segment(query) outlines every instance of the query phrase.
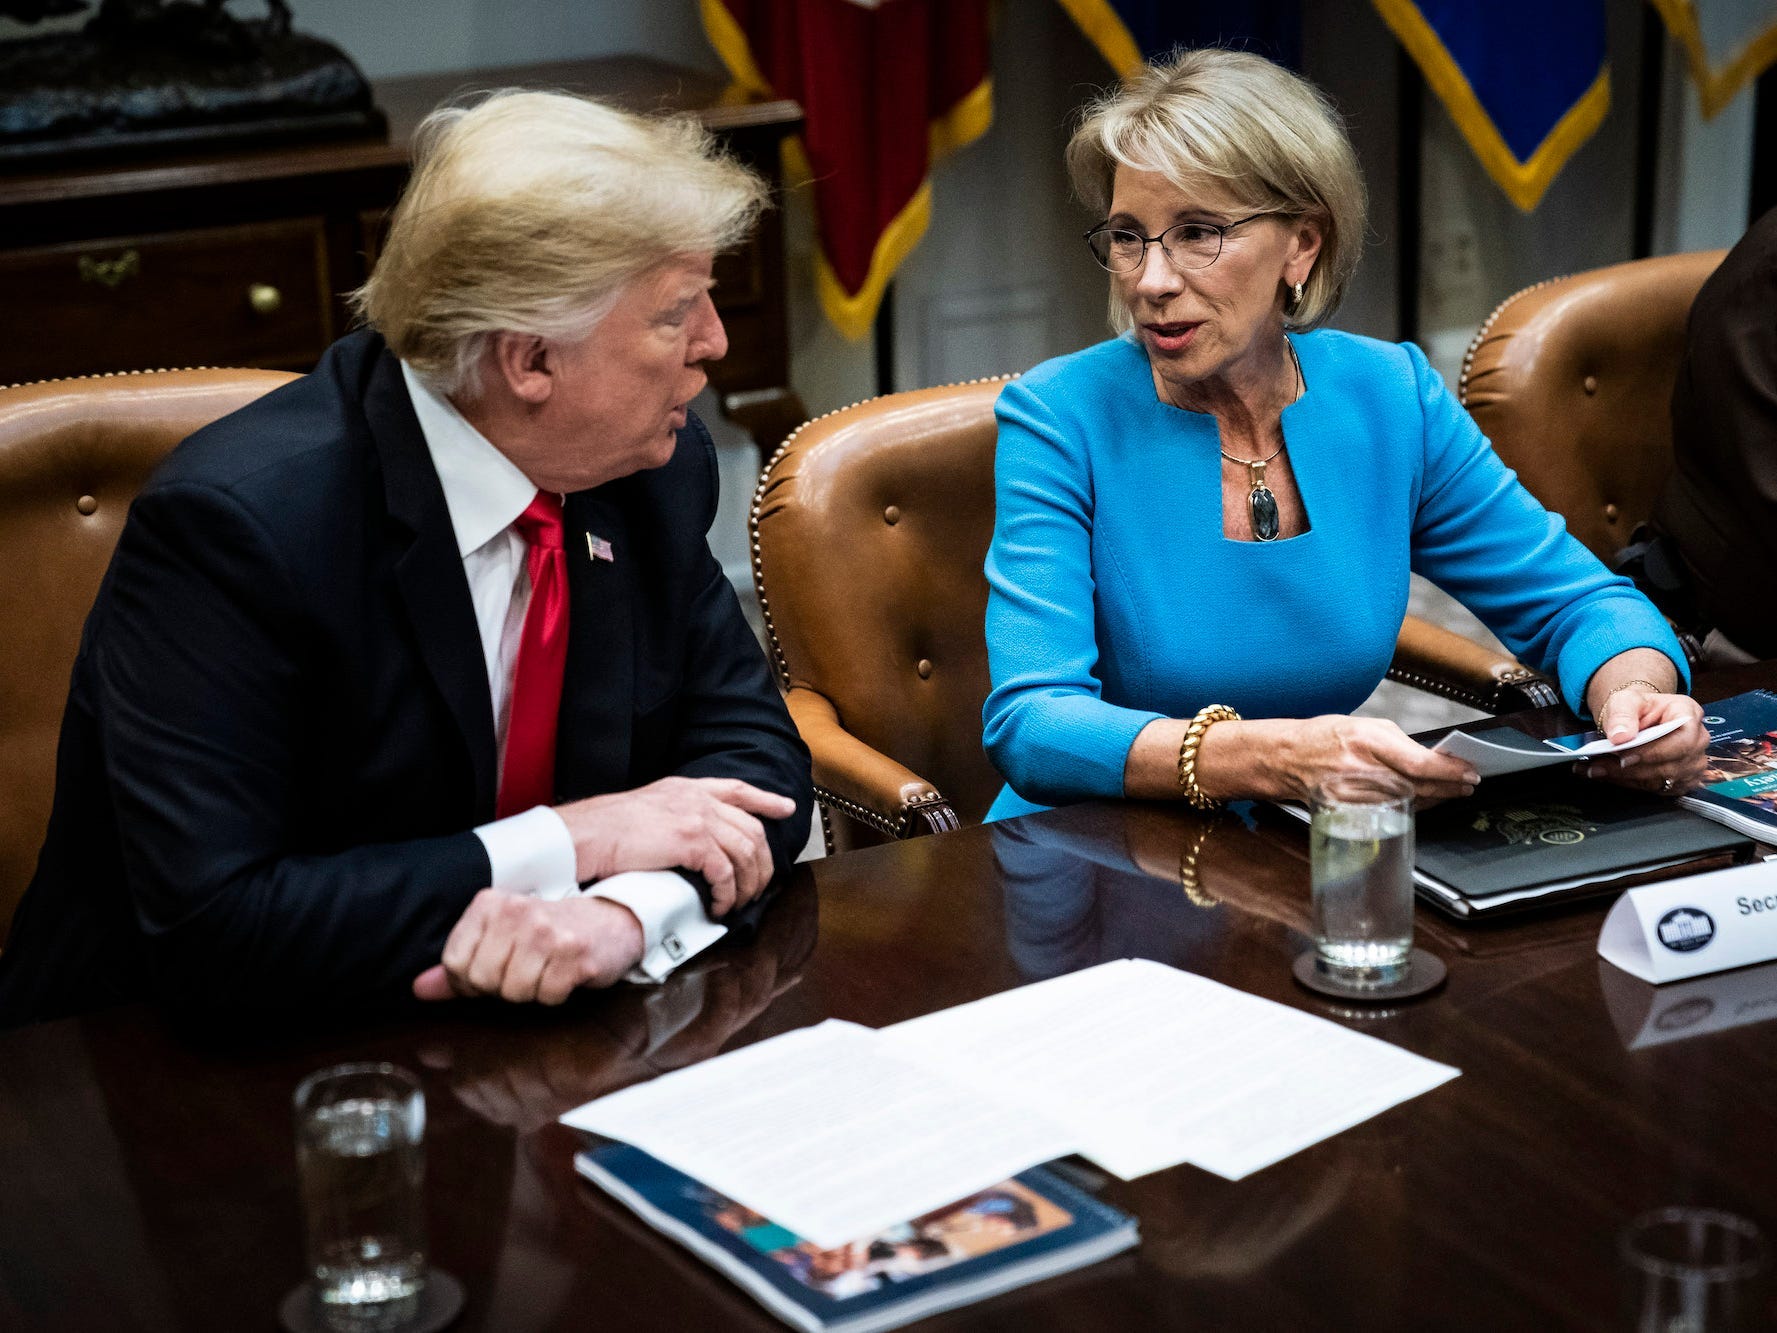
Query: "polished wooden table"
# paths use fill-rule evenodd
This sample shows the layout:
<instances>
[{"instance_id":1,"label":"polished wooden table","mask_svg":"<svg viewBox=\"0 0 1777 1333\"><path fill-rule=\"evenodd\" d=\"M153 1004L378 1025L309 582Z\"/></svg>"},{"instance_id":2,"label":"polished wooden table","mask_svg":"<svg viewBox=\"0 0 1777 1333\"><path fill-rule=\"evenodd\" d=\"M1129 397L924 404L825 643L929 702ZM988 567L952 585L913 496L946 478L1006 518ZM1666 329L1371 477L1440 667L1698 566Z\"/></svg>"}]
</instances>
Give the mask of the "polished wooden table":
<instances>
[{"instance_id":1,"label":"polished wooden table","mask_svg":"<svg viewBox=\"0 0 1777 1333\"><path fill-rule=\"evenodd\" d=\"M1135 804L1085 806L859 852L802 867L753 943L719 946L659 990L586 995L557 1013L463 1004L310 1032L198 1030L137 1007L0 1035L0 1328L261 1329L301 1271L289 1096L304 1073L343 1060L393 1060L418 1072L429 1098L428 1205L434 1260L467 1286L466 1329L778 1327L735 1288L573 1176L574 1136L553 1118L584 1099L711 1054L832 1016L877 1026L1115 957L1153 957L1320 1015L1462 1069L1462 1077L1236 1184L1185 1166L1131 1183L1104 1181L1102 1197L1140 1217L1141 1248L1105 1263L932 1321L953 1329L1542 1329L1623 1327L1619 1233L1642 1211L1671 1204L1720 1207L1755 1220L1777 1241L1777 1026L1745 1020L1777 1016L1777 969L1731 974L1741 1025L1684 1038L1709 990L1658 1013L1659 1044L1630 1045L1662 994L1595 957L1601 905L1491 928L1454 928L1421 911L1418 938L1450 966L1444 990L1391 1008L1342 1008L1295 986L1288 965L1306 945L1307 843L1297 827Z\"/></svg>"}]
</instances>

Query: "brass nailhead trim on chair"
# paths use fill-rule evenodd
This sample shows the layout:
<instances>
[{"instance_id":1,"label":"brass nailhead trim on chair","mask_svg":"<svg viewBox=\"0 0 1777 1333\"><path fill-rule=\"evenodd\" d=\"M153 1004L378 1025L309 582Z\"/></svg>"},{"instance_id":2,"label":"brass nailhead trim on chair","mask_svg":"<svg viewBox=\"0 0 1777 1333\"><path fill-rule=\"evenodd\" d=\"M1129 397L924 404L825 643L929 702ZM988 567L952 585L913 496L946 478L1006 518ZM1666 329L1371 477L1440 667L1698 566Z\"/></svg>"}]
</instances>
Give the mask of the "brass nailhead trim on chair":
<instances>
[{"instance_id":1,"label":"brass nailhead trim on chair","mask_svg":"<svg viewBox=\"0 0 1777 1333\"><path fill-rule=\"evenodd\" d=\"M790 674L770 606L763 573L759 523L765 493L772 472L804 430L813 423L876 402L883 394L822 414L792 431L762 468L749 510L748 525L752 568L771 659L781 688L787 691L791 687ZM895 839L904 838L910 823L909 811L920 809L919 805L906 807L898 821L891 821L816 784L814 791L821 806L823 841L829 855L835 848L827 807L836 808ZM953 388L976 384L1007 382L1018 377L1014 374L976 378L929 388ZM884 510L885 521L892 525L899 517L898 507L890 505ZM928 804L948 805L941 796Z\"/></svg>"},{"instance_id":2,"label":"brass nailhead trim on chair","mask_svg":"<svg viewBox=\"0 0 1777 1333\"><path fill-rule=\"evenodd\" d=\"M96 498L89 494L82 494L75 502L76 509L82 516L92 516L96 511L98 506Z\"/></svg>"},{"instance_id":3,"label":"brass nailhead trim on chair","mask_svg":"<svg viewBox=\"0 0 1777 1333\"><path fill-rule=\"evenodd\" d=\"M1468 404L1467 392L1474 359L1480 347L1490 335L1494 325L1508 307L1525 295L1542 287L1565 280L1570 274L1560 277L1543 280L1525 287L1499 303L1482 324L1466 349L1461 366L1457 389L1459 402L1466 408Z\"/></svg>"},{"instance_id":4,"label":"brass nailhead trim on chair","mask_svg":"<svg viewBox=\"0 0 1777 1333\"><path fill-rule=\"evenodd\" d=\"M1559 694L1548 680L1532 669L1525 667L1500 673L1495 690L1485 694L1427 676L1410 670L1390 667L1386 679L1480 710L1495 714L1500 712L1508 689L1517 689L1525 702L1522 706L1534 707L1549 706L1560 702Z\"/></svg>"},{"instance_id":5,"label":"brass nailhead trim on chair","mask_svg":"<svg viewBox=\"0 0 1777 1333\"><path fill-rule=\"evenodd\" d=\"M905 813L897 820L891 820L877 812L869 809L816 784L814 791L818 800L897 840L904 836L909 822Z\"/></svg>"},{"instance_id":6,"label":"brass nailhead trim on chair","mask_svg":"<svg viewBox=\"0 0 1777 1333\"><path fill-rule=\"evenodd\" d=\"M934 807L949 810L949 804L940 794L904 806L898 817L892 820L879 812L868 809L816 783L814 793L822 806L835 808L896 840L905 839L916 815ZM831 828L823 811L823 833L829 855L834 850ZM961 826L952 812L948 820L939 821L940 827L935 831L949 831Z\"/></svg>"},{"instance_id":7,"label":"brass nailhead trim on chair","mask_svg":"<svg viewBox=\"0 0 1777 1333\"><path fill-rule=\"evenodd\" d=\"M772 471L783 458L804 430L816 422L851 411L877 401L886 395L877 395L822 414L798 427L787 437L762 468L749 511L748 525L753 574L773 666L782 689L790 689L790 676L773 617L763 574L758 526L765 493ZM936 388L954 388L977 384L1006 382L1019 377L1014 374L983 377L931 387Z\"/></svg>"},{"instance_id":8,"label":"brass nailhead trim on chair","mask_svg":"<svg viewBox=\"0 0 1777 1333\"><path fill-rule=\"evenodd\" d=\"M1489 699L1475 692L1404 669L1392 668L1386 674L1387 679L1479 710L1488 711Z\"/></svg>"},{"instance_id":9,"label":"brass nailhead trim on chair","mask_svg":"<svg viewBox=\"0 0 1777 1333\"><path fill-rule=\"evenodd\" d=\"M84 381L145 375L152 375L226 369L253 369L245 367L220 367L201 366L162 368L106 372L75 376L68 376L16 382L0 386L0 390L5 390L59 383L71 383Z\"/></svg>"}]
</instances>

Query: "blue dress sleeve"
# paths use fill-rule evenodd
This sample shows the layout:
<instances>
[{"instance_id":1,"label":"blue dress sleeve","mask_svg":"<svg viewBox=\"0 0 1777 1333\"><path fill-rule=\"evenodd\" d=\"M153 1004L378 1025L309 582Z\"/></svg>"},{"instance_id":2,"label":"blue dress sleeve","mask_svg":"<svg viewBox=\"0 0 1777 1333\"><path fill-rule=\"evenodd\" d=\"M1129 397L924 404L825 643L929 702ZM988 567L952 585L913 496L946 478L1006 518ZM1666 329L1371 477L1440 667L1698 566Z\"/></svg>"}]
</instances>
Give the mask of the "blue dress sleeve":
<instances>
[{"instance_id":1,"label":"blue dress sleeve","mask_svg":"<svg viewBox=\"0 0 1777 1333\"><path fill-rule=\"evenodd\" d=\"M1415 346L1408 344L1423 420L1424 467L1412 534L1412 567L1472 610L1520 658L1557 679L1565 702L1577 715L1586 716L1585 690L1595 671L1609 659L1633 647L1651 647L1671 658L1685 689L1690 685L1684 654L1665 619L1628 579L1611 574L1592 553L1568 533L1563 519L1545 510L1497 457L1477 426Z\"/></svg>"},{"instance_id":2,"label":"blue dress sleeve","mask_svg":"<svg viewBox=\"0 0 1777 1333\"><path fill-rule=\"evenodd\" d=\"M991 760L1020 797L1048 805L1095 797L1122 797L1126 756L1139 731L1163 714L1120 707L1103 700L1099 678L1092 551L1093 488L1086 446L1025 383L1013 381L997 402L996 519L985 571L989 585L986 632L992 688L983 710L984 745Z\"/></svg>"}]
</instances>

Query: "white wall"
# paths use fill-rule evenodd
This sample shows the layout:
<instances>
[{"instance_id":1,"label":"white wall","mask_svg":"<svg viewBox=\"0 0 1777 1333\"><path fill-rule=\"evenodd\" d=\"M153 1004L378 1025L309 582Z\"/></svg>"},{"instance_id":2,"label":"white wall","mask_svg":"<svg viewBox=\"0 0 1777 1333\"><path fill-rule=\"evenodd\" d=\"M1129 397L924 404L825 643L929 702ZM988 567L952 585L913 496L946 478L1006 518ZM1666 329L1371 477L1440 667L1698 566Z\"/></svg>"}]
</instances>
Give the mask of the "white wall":
<instances>
[{"instance_id":1,"label":"white wall","mask_svg":"<svg viewBox=\"0 0 1777 1333\"><path fill-rule=\"evenodd\" d=\"M1660 130L1660 185L1654 223L1653 248L1657 254L1730 247L1745 231L1753 161L1754 98L1744 91L1712 120L1703 120L1697 90L1684 71L1678 49L1668 44Z\"/></svg>"},{"instance_id":2,"label":"white wall","mask_svg":"<svg viewBox=\"0 0 1777 1333\"><path fill-rule=\"evenodd\" d=\"M895 387L908 388L1026 370L1039 361L1107 337L1104 277L1079 238L1093 221L1071 196L1061 160L1075 106L1110 77L1108 68L1057 4L1023 4L1003 8L994 46L994 122L988 133L941 165L934 177L933 226L894 282Z\"/></svg>"},{"instance_id":3,"label":"white wall","mask_svg":"<svg viewBox=\"0 0 1777 1333\"><path fill-rule=\"evenodd\" d=\"M1364 173L1369 195L1368 237L1363 256L1349 292L1333 322L1342 329L1377 337L1394 338L1398 321L1399 228L1396 186L1400 145L1397 109L1398 63L1393 38L1368 0L1314 0L1304 6L1304 72L1327 93L1343 117Z\"/></svg>"},{"instance_id":4,"label":"white wall","mask_svg":"<svg viewBox=\"0 0 1777 1333\"><path fill-rule=\"evenodd\" d=\"M296 27L333 41L350 54L371 78L570 59L624 52L643 52L669 61L711 70L721 68L702 33L695 0L290 0ZM252 3L236 3L232 10L245 18L256 10Z\"/></svg>"}]
</instances>

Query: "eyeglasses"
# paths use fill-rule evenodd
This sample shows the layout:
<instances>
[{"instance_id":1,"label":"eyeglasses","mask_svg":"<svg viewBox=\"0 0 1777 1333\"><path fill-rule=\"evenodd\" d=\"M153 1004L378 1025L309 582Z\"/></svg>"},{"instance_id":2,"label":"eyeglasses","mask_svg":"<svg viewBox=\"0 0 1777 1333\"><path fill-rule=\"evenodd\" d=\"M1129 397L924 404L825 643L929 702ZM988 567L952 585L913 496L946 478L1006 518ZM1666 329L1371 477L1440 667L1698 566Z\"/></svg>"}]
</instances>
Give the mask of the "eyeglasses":
<instances>
[{"instance_id":1,"label":"eyeglasses","mask_svg":"<svg viewBox=\"0 0 1777 1333\"><path fill-rule=\"evenodd\" d=\"M1151 238L1131 229L1100 226L1086 233L1084 238L1098 264L1112 273L1128 273L1144 264L1148 245L1158 243L1173 267L1183 270L1207 268L1220 256L1226 232L1260 218L1287 215L1276 209L1249 215L1224 224L1190 221L1177 223Z\"/></svg>"}]
</instances>

